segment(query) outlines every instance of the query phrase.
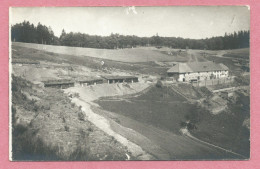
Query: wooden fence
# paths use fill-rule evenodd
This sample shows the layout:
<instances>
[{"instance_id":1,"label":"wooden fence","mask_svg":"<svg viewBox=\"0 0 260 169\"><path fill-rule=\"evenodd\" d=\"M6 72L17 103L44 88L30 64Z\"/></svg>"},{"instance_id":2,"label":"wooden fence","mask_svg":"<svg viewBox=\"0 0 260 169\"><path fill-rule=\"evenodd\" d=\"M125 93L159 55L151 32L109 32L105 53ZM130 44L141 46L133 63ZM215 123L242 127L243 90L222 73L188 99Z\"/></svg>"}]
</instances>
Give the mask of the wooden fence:
<instances>
[{"instance_id":1,"label":"wooden fence","mask_svg":"<svg viewBox=\"0 0 260 169\"><path fill-rule=\"evenodd\" d=\"M234 81L234 77L227 77L227 78L211 79L205 80L201 80L197 82L191 82L192 85L195 86L199 87L206 86L216 85L221 84L230 83Z\"/></svg>"}]
</instances>

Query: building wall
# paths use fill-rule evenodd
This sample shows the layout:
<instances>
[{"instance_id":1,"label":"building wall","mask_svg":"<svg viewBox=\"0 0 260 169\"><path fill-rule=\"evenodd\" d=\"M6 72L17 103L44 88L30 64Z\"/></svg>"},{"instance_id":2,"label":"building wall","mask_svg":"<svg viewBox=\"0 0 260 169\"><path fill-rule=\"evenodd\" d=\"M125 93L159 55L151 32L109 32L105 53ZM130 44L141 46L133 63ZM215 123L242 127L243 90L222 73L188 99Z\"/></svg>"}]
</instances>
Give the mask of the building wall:
<instances>
[{"instance_id":1,"label":"building wall","mask_svg":"<svg viewBox=\"0 0 260 169\"><path fill-rule=\"evenodd\" d=\"M89 81L79 82L75 85L79 86L83 86L81 87L86 86L93 85L105 83L104 82L103 80L97 80L95 81Z\"/></svg>"},{"instance_id":2,"label":"building wall","mask_svg":"<svg viewBox=\"0 0 260 169\"><path fill-rule=\"evenodd\" d=\"M203 72L199 72L183 73L179 74L178 78L176 79L181 82L186 81L196 80L200 80L215 79L227 77L229 76L229 72L224 70L222 71L215 71Z\"/></svg>"},{"instance_id":3,"label":"building wall","mask_svg":"<svg viewBox=\"0 0 260 169\"><path fill-rule=\"evenodd\" d=\"M44 87L48 87L55 88L65 89L70 87L74 87L74 83L69 83L71 84L44 84Z\"/></svg>"},{"instance_id":4,"label":"building wall","mask_svg":"<svg viewBox=\"0 0 260 169\"><path fill-rule=\"evenodd\" d=\"M110 84L111 83L125 83L123 82L128 83L138 82L138 78L129 78L125 79L110 79L106 82Z\"/></svg>"}]
</instances>

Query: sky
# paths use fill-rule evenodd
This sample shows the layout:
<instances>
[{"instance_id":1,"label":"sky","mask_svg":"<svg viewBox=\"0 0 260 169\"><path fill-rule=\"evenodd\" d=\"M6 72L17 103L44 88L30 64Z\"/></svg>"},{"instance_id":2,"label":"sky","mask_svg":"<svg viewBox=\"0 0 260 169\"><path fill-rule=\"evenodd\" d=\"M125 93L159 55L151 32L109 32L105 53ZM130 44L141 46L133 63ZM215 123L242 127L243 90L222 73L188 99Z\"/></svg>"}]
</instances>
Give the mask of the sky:
<instances>
[{"instance_id":1,"label":"sky","mask_svg":"<svg viewBox=\"0 0 260 169\"><path fill-rule=\"evenodd\" d=\"M113 33L118 33L122 35L134 35L142 37L150 37L156 35L167 37L178 37L194 39L209 38L215 36L222 36L226 33L232 33L235 31L246 30L250 30L250 9L246 6L169 6L167 7L15 7L10 9L10 24L12 25L23 22L24 20L28 21L36 26L39 22L44 25L51 27L55 35L59 37L63 28L67 33L72 32L79 32L91 35L98 35L107 36Z\"/></svg>"}]
</instances>

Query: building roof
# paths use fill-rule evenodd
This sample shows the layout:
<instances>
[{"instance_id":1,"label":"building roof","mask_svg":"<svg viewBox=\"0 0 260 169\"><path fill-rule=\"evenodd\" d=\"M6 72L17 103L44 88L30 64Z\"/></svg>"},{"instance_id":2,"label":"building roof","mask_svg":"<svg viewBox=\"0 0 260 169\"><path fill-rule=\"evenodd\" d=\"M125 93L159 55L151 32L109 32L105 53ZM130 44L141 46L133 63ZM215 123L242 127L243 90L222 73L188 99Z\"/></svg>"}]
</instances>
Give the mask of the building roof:
<instances>
[{"instance_id":1,"label":"building roof","mask_svg":"<svg viewBox=\"0 0 260 169\"><path fill-rule=\"evenodd\" d=\"M215 71L224 70L228 70L228 67L221 63L219 64L209 61L207 62L196 62L182 63L178 63L171 68L166 72L171 73L179 73L196 72L200 72Z\"/></svg>"},{"instance_id":2,"label":"building roof","mask_svg":"<svg viewBox=\"0 0 260 169\"><path fill-rule=\"evenodd\" d=\"M130 79L137 78L139 77L131 76L101 76L104 78L108 80L122 79Z\"/></svg>"},{"instance_id":3,"label":"building roof","mask_svg":"<svg viewBox=\"0 0 260 169\"><path fill-rule=\"evenodd\" d=\"M64 79L60 79L58 80L52 80L44 81L42 82L46 85L54 85L69 84L73 84L74 82L75 81Z\"/></svg>"}]
</instances>

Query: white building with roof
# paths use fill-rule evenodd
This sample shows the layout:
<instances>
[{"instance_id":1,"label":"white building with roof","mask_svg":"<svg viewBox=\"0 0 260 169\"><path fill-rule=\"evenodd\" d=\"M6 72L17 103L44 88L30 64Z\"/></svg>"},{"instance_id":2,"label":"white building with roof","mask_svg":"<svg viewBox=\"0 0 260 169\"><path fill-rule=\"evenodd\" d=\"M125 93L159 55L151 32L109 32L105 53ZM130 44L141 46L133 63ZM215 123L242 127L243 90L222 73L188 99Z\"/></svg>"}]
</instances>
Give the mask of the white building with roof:
<instances>
[{"instance_id":1,"label":"white building with roof","mask_svg":"<svg viewBox=\"0 0 260 169\"><path fill-rule=\"evenodd\" d=\"M205 62L196 62L182 63L178 63L171 68L167 71L167 75L170 77L174 77L177 81L181 82L190 81L197 81L202 80L213 79L224 78L229 76L229 71L228 67L221 63L219 64L209 61Z\"/></svg>"}]
</instances>

